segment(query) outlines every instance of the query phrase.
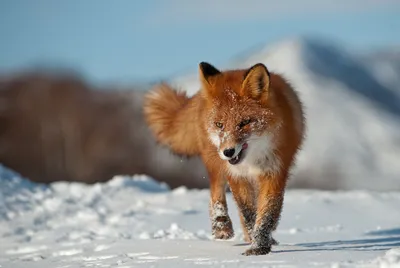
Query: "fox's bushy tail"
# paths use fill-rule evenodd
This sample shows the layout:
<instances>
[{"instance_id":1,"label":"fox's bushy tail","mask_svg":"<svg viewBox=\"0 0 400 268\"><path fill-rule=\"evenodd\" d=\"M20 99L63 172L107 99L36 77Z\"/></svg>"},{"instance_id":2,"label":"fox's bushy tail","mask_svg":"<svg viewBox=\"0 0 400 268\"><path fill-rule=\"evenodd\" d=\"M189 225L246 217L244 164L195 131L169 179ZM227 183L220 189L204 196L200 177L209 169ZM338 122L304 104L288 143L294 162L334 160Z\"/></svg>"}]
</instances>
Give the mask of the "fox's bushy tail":
<instances>
[{"instance_id":1,"label":"fox's bushy tail","mask_svg":"<svg viewBox=\"0 0 400 268\"><path fill-rule=\"evenodd\" d=\"M197 111L192 99L188 98L185 92L180 92L172 88L166 84L161 84L156 87L147 94L146 94L144 102L144 113L145 119L150 129L158 142L170 148L175 153L180 155L191 156L199 154L196 129Z\"/></svg>"}]
</instances>

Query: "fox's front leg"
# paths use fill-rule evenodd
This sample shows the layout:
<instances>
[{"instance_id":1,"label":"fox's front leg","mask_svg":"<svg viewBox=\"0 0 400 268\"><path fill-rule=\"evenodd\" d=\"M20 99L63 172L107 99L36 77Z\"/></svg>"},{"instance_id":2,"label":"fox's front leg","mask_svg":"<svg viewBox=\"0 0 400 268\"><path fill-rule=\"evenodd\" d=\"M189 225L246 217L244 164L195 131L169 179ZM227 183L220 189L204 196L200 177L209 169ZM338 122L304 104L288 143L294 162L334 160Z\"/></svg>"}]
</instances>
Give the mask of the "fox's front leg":
<instances>
[{"instance_id":1,"label":"fox's front leg","mask_svg":"<svg viewBox=\"0 0 400 268\"><path fill-rule=\"evenodd\" d=\"M229 183L233 196L238 208L239 212L240 219L244 236L246 242L252 242L252 233L256 218L256 209L255 202L256 194L252 185L251 182L244 178L229 178Z\"/></svg>"},{"instance_id":2,"label":"fox's front leg","mask_svg":"<svg viewBox=\"0 0 400 268\"><path fill-rule=\"evenodd\" d=\"M212 234L215 239L229 239L233 237L234 233L233 229L232 222L228 214L228 210L226 200L226 185L227 181L222 175L220 170L221 165L216 165L216 162L206 162L206 166L208 170L210 183L210 210L209 208L211 222Z\"/></svg>"},{"instance_id":3,"label":"fox's front leg","mask_svg":"<svg viewBox=\"0 0 400 268\"><path fill-rule=\"evenodd\" d=\"M212 235L217 239L229 239L233 237L234 233L232 223L230 218L228 214L226 199L226 181L220 176L211 176L210 187L211 196L210 205L210 216L212 227Z\"/></svg>"},{"instance_id":4,"label":"fox's front leg","mask_svg":"<svg viewBox=\"0 0 400 268\"><path fill-rule=\"evenodd\" d=\"M251 246L243 255L261 255L268 254L271 250L271 246L277 242L272 237L272 233L276 228L278 224L282 208L284 196L284 189L286 185L286 177L270 176L259 178L259 190L257 204L257 215L253 231L253 238Z\"/></svg>"}]
</instances>

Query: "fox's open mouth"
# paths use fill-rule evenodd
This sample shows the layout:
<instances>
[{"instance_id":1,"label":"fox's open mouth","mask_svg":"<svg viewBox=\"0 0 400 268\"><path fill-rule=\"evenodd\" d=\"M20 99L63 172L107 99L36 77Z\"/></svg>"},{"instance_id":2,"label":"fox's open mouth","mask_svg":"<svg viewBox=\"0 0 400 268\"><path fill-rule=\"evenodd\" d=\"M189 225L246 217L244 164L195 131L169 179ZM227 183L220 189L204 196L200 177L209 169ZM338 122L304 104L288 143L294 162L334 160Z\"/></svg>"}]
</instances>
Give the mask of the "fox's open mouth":
<instances>
[{"instance_id":1,"label":"fox's open mouth","mask_svg":"<svg viewBox=\"0 0 400 268\"><path fill-rule=\"evenodd\" d=\"M241 161L243 153L243 149L242 149L237 156L229 160L229 162L231 165L235 165L239 163Z\"/></svg>"},{"instance_id":2,"label":"fox's open mouth","mask_svg":"<svg viewBox=\"0 0 400 268\"><path fill-rule=\"evenodd\" d=\"M241 150L237 156L227 161L232 165L235 165L239 163L240 163L244 156L244 150L247 149L248 145L247 143L244 143Z\"/></svg>"}]
</instances>

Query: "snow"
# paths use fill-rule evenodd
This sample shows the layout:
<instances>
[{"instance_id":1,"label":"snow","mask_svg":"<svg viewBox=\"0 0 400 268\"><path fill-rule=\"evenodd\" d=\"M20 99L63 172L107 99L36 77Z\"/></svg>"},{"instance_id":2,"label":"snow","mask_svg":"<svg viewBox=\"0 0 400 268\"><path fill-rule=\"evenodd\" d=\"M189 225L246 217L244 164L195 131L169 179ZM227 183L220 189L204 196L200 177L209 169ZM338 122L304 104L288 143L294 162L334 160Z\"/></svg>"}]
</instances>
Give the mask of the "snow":
<instances>
[{"instance_id":1,"label":"snow","mask_svg":"<svg viewBox=\"0 0 400 268\"><path fill-rule=\"evenodd\" d=\"M360 59L365 65L372 73L373 75L381 84L386 86L390 89L394 89L394 93L400 96L400 76L398 75L400 71L400 50L392 48L393 49L385 49L382 51L378 51L365 55L361 55Z\"/></svg>"},{"instance_id":2,"label":"snow","mask_svg":"<svg viewBox=\"0 0 400 268\"><path fill-rule=\"evenodd\" d=\"M284 74L298 91L305 105L307 119L307 136L304 148L300 153L291 183L303 183L317 187L347 189L342 191L329 191L290 189L286 192L281 220L274 237L281 243L267 256L244 256L240 254L250 246L244 242L237 210L230 193L227 194L228 209L235 231L235 236L227 241L212 239L209 215L209 190L188 189L182 186L173 190L145 175L116 176L108 182L89 185L79 183L57 182L48 185L33 183L0 165L0 267L56 267L233 267L328 267L335 268L344 267L387 268L400 267L400 168L398 161L400 154L400 89L396 72L400 65L398 53L374 54L363 58L338 46L304 39L295 39L269 46L219 68L245 67L262 61L270 70ZM173 81L179 88L187 90L190 96L200 88L196 74L178 77Z\"/></svg>"},{"instance_id":3,"label":"snow","mask_svg":"<svg viewBox=\"0 0 400 268\"><path fill-rule=\"evenodd\" d=\"M379 56L381 60L377 60L375 54L370 55L375 60L368 60L369 54L363 60L356 52L348 51L339 45L305 38L285 40L265 47L218 68L246 68L259 62L263 63L272 71L284 75L298 92L303 102L306 116L306 139L293 173L295 178L289 184L306 185L318 188L333 189L400 190L400 167L397 163L400 156L400 89L398 85L395 66L400 66L400 58ZM197 73L177 78L171 84L187 91L189 96L195 94L200 88ZM384 72L384 67L392 71Z\"/></svg>"},{"instance_id":4,"label":"snow","mask_svg":"<svg viewBox=\"0 0 400 268\"><path fill-rule=\"evenodd\" d=\"M227 195L229 212L237 235L228 241L212 240L208 213L209 190L188 190L184 186L173 190L143 175L129 176L117 176L108 182L89 185L77 183L59 182L48 185L35 184L0 166L0 267L210 267L400 267L400 211L398 207L400 200L400 192L343 191L287 190L281 222L274 236L281 244L274 247L271 254L264 256L242 256L241 253L249 246L244 243L237 212L230 193Z\"/></svg>"}]
</instances>

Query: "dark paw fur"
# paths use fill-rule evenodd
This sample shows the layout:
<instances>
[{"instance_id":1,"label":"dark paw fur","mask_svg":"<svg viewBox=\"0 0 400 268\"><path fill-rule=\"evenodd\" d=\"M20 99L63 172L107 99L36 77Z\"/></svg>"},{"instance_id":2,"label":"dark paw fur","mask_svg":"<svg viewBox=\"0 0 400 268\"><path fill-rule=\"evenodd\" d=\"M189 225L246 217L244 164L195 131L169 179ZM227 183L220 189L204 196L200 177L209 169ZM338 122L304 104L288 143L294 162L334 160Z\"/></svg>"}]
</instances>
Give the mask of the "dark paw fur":
<instances>
[{"instance_id":1,"label":"dark paw fur","mask_svg":"<svg viewBox=\"0 0 400 268\"><path fill-rule=\"evenodd\" d=\"M279 245L279 243L276 239L272 238L271 241L271 245Z\"/></svg>"},{"instance_id":2,"label":"dark paw fur","mask_svg":"<svg viewBox=\"0 0 400 268\"><path fill-rule=\"evenodd\" d=\"M265 255L271 252L271 247L258 247L256 248L251 248L245 251L245 252L241 254L247 256L258 255Z\"/></svg>"},{"instance_id":3,"label":"dark paw fur","mask_svg":"<svg viewBox=\"0 0 400 268\"><path fill-rule=\"evenodd\" d=\"M232 223L229 217L225 216L221 217L217 217L214 221L213 226L213 235L215 239L219 239L226 240L232 238L234 235L233 226L232 228Z\"/></svg>"},{"instance_id":4,"label":"dark paw fur","mask_svg":"<svg viewBox=\"0 0 400 268\"><path fill-rule=\"evenodd\" d=\"M214 238L217 239L226 240L232 238L234 236L234 232L231 228L230 230L219 230L214 233Z\"/></svg>"}]
</instances>

